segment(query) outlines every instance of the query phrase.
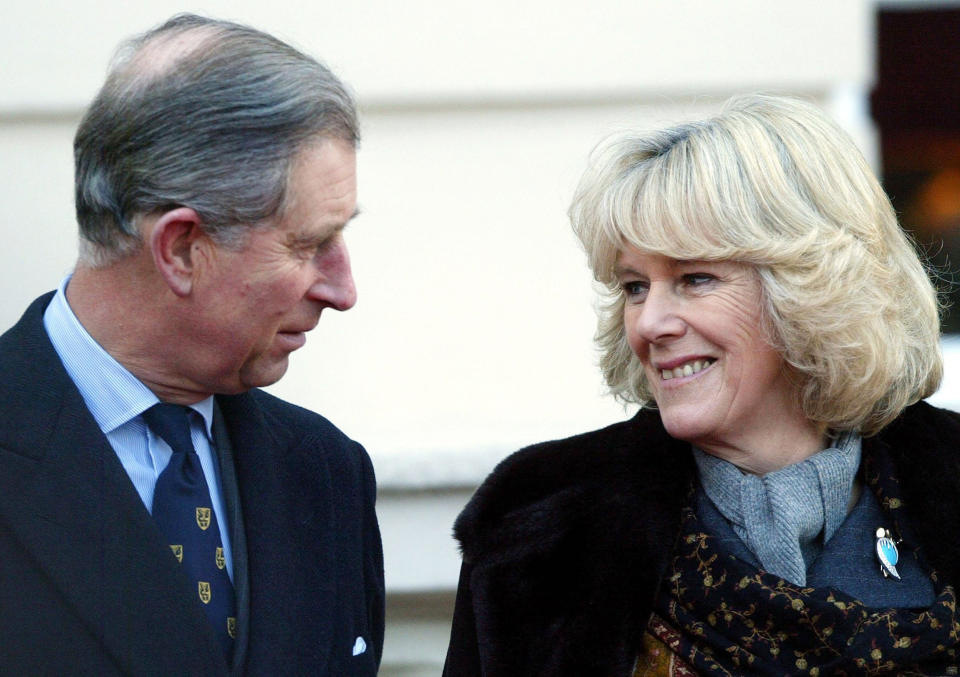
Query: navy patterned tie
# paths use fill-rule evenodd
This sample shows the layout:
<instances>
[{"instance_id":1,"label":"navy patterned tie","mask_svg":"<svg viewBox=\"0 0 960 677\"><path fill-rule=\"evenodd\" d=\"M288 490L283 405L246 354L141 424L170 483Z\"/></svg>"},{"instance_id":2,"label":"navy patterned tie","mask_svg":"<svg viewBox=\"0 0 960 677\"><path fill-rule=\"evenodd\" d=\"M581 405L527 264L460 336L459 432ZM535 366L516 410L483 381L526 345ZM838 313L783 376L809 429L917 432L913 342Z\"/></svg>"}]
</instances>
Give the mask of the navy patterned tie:
<instances>
[{"instance_id":1,"label":"navy patterned tie","mask_svg":"<svg viewBox=\"0 0 960 677\"><path fill-rule=\"evenodd\" d=\"M167 466L158 477L154 493L152 511L154 520L196 588L198 597L225 651L229 663L236 631L235 605L233 589L226 568L219 528L199 458L192 444L188 414L192 411L187 407L161 402L144 412L143 417L152 431L169 445L174 452Z\"/></svg>"}]
</instances>

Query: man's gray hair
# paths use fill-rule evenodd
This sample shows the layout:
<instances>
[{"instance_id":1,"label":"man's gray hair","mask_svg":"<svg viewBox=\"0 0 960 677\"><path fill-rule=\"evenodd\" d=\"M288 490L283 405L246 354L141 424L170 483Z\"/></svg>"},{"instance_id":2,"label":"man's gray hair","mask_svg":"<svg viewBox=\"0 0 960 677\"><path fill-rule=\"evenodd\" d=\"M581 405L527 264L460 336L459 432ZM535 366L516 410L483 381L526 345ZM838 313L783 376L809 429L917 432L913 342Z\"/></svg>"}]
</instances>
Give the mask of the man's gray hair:
<instances>
[{"instance_id":1,"label":"man's gray hair","mask_svg":"<svg viewBox=\"0 0 960 677\"><path fill-rule=\"evenodd\" d=\"M81 263L101 267L140 248L139 217L183 205L197 211L208 234L223 245L237 246L250 228L278 214L283 207L289 170L299 151L316 139L332 137L357 145L359 138L356 104L344 85L322 64L266 33L235 23L182 14L122 45L105 83L80 123L74 142L76 207L81 239Z\"/></svg>"}]
</instances>

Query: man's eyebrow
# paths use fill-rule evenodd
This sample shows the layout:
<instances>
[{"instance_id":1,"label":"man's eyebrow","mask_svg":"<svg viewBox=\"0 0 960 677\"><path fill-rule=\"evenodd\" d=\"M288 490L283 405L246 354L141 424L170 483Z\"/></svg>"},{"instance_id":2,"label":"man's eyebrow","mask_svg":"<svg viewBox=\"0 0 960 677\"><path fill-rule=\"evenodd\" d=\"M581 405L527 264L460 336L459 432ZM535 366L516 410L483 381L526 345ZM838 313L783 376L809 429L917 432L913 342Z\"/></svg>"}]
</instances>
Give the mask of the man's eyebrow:
<instances>
[{"instance_id":1,"label":"man's eyebrow","mask_svg":"<svg viewBox=\"0 0 960 677\"><path fill-rule=\"evenodd\" d=\"M352 214L348 217L346 221L341 224L337 225L329 234L332 235L344 231L353 219L357 218L362 212L358 205L354 210Z\"/></svg>"},{"instance_id":2,"label":"man's eyebrow","mask_svg":"<svg viewBox=\"0 0 960 677\"><path fill-rule=\"evenodd\" d=\"M353 213L348 217L346 221L334 228L331 235L344 231L351 222L358 216L362 213L360 207L355 207Z\"/></svg>"},{"instance_id":3,"label":"man's eyebrow","mask_svg":"<svg viewBox=\"0 0 960 677\"><path fill-rule=\"evenodd\" d=\"M359 208L356 208L349 218L344 222L336 225L326 232L321 235L308 234L304 233L289 233L287 236L287 246L294 247L309 247L321 245L336 235L344 231L352 220L362 213Z\"/></svg>"}]
</instances>

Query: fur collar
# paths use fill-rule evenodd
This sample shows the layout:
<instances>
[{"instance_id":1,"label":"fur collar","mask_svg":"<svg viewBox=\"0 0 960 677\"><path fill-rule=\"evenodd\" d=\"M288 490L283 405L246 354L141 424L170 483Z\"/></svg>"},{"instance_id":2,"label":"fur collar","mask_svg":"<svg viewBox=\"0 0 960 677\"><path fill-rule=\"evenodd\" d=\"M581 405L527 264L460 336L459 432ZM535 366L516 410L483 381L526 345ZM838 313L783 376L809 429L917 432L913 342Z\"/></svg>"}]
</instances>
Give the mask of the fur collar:
<instances>
[{"instance_id":1,"label":"fur collar","mask_svg":"<svg viewBox=\"0 0 960 677\"><path fill-rule=\"evenodd\" d=\"M629 675L640 647L650 610L677 538L681 509L687 499L696 472L689 445L668 437L656 411L644 410L628 421L590 433L526 448L503 461L475 494L455 524L455 534L461 545L472 597L481 661L487 674L499 677ZM884 446L894 460L913 527L932 564L950 580L960 580L960 506L956 501L960 484L960 415L921 404L911 407L878 437L864 441L864 454Z\"/></svg>"},{"instance_id":2,"label":"fur collar","mask_svg":"<svg viewBox=\"0 0 960 677\"><path fill-rule=\"evenodd\" d=\"M667 437L656 412L643 411L631 420L592 433L528 448L506 459L481 487L455 524L455 532L462 545L465 563L471 568L471 585L478 635L488 640L479 647L487 675L507 676L626 675L634 662L657 586L676 538L680 514L695 469L688 445Z\"/></svg>"}]
</instances>

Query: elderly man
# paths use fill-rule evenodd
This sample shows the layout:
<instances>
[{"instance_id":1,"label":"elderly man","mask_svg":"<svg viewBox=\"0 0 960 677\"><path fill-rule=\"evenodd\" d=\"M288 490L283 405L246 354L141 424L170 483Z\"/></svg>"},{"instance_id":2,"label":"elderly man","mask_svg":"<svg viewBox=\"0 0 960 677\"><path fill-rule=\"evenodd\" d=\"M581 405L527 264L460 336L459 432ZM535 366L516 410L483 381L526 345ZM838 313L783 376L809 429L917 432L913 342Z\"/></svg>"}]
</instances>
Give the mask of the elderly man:
<instances>
[{"instance_id":1,"label":"elderly man","mask_svg":"<svg viewBox=\"0 0 960 677\"><path fill-rule=\"evenodd\" d=\"M348 310L357 299L342 230L356 213L355 148L358 137L355 105L341 83L322 65L269 35L244 26L183 14L125 45L75 138L76 202L81 238L79 263L57 291L36 300L0 344L0 674L192 675L250 674L375 675L380 658L383 633L383 571L372 466L364 450L321 417L256 390L279 379L325 308Z\"/></svg>"}]
</instances>

